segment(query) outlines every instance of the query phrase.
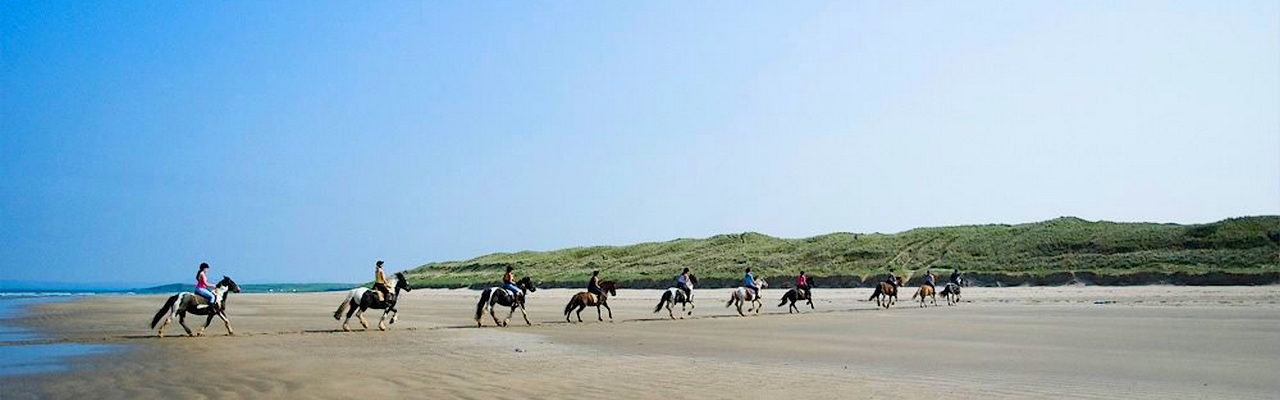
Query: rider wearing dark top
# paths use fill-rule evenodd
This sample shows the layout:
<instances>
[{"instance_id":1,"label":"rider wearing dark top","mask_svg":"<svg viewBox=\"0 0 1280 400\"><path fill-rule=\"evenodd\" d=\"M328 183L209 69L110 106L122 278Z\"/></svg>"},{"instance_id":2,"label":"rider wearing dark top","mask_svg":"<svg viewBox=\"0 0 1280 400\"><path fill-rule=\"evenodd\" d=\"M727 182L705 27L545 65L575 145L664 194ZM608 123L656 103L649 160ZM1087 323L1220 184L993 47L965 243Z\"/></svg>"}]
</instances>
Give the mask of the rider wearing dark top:
<instances>
[{"instance_id":1,"label":"rider wearing dark top","mask_svg":"<svg viewBox=\"0 0 1280 400\"><path fill-rule=\"evenodd\" d=\"M950 277L950 282L956 284L956 285L960 285L961 275L961 273L958 268L954 270L953 271Z\"/></svg>"},{"instance_id":2,"label":"rider wearing dark top","mask_svg":"<svg viewBox=\"0 0 1280 400\"><path fill-rule=\"evenodd\" d=\"M599 301L604 297L604 293L601 289L599 285L599 270L592 271L592 276L589 281L587 287L588 292L595 295L597 297L597 301Z\"/></svg>"},{"instance_id":3,"label":"rider wearing dark top","mask_svg":"<svg viewBox=\"0 0 1280 400\"><path fill-rule=\"evenodd\" d=\"M884 282L895 286L895 287L899 285L898 278L892 273L890 273Z\"/></svg>"}]
</instances>

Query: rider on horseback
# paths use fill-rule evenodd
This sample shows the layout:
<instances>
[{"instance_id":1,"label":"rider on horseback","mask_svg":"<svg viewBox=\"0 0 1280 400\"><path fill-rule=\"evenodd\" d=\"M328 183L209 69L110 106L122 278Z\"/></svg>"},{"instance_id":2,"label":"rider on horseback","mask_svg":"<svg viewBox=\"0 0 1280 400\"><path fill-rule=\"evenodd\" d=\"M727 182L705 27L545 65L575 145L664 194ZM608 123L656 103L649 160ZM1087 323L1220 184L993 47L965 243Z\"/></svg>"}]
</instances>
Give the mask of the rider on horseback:
<instances>
[{"instance_id":1,"label":"rider on horseback","mask_svg":"<svg viewBox=\"0 0 1280 400\"><path fill-rule=\"evenodd\" d=\"M208 284L205 271L211 267L206 263L200 264L196 279L195 293L205 298L209 303L211 307L217 308L218 307L216 295L209 289L212 286Z\"/></svg>"},{"instance_id":2,"label":"rider on horseback","mask_svg":"<svg viewBox=\"0 0 1280 400\"><path fill-rule=\"evenodd\" d=\"M797 288L804 297L805 299L809 299L810 293L807 277L804 271L800 271L799 275L797 279Z\"/></svg>"},{"instance_id":3,"label":"rider on horseback","mask_svg":"<svg viewBox=\"0 0 1280 400\"><path fill-rule=\"evenodd\" d=\"M744 286L749 289L754 297L752 298L759 298L759 289L756 285L754 280L754 276L751 272L751 268L749 267L745 269L744 282Z\"/></svg>"},{"instance_id":4,"label":"rider on horseback","mask_svg":"<svg viewBox=\"0 0 1280 400\"><path fill-rule=\"evenodd\" d=\"M520 293L520 289L516 286L513 272L514 268L510 266L506 266L506 271L502 278L503 285L501 286L505 289L511 292L512 298L514 299L518 297Z\"/></svg>"},{"instance_id":5,"label":"rider on horseback","mask_svg":"<svg viewBox=\"0 0 1280 400\"><path fill-rule=\"evenodd\" d=\"M379 302L384 302L392 296L389 288L387 279L386 279L382 265L383 265L383 261L379 260L376 262L375 275L375 279L373 287L377 296Z\"/></svg>"},{"instance_id":6,"label":"rider on horseback","mask_svg":"<svg viewBox=\"0 0 1280 400\"><path fill-rule=\"evenodd\" d=\"M930 267L926 272L923 283L931 288L936 290L935 285L935 277Z\"/></svg>"},{"instance_id":7,"label":"rider on horseback","mask_svg":"<svg viewBox=\"0 0 1280 400\"><path fill-rule=\"evenodd\" d=\"M685 267L680 275L676 279L676 288L685 293L686 299L691 297L692 284L689 278L689 268Z\"/></svg>"},{"instance_id":8,"label":"rider on horseback","mask_svg":"<svg viewBox=\"0 0 1280 400\"><path fill-rule=\"evenodd\" d=\"M599 270L592 271L592 276L587 286L588 292L596 296L597 301L601 301L604 297L604 293L599 285Z\"/></svg>"},{"instance_id":9,"label":"rider on horseback","mask_svg":"<svg viewBox=\"0 0 1280 400\"><path fill-rule=\"evenodd\" d=\"M961 285L961 274L960 270L957 268L955 269L954 269L950 277L950 282L955 284L957 285Z\"/></svg>"},{"instance_id":10,"label":"rider on horseback","mask_svg":"<svg viewBox=\"0 0 1280 400\"><path fill-rule=\"evenodd\" d=\"M890 272L887 279L886 278L885 283L888 283L896 287L899 286L898 278L891 272Z\"/></svg>"}]
</instances>

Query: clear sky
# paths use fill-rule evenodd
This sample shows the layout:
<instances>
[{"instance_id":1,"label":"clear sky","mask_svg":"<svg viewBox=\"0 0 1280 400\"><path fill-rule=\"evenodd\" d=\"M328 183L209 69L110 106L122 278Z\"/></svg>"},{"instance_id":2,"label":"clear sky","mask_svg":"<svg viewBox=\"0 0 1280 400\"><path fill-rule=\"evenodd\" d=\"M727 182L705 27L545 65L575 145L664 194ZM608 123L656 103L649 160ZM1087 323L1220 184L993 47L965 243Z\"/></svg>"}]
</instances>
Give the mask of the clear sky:
<instances>
[{"instance_id":1,"label":"clear sky","mask_svg":"<svg viewBox=\"0 0 1280 400\"><path fill-rule=\"evenodd\" d=\"M495 252L651 241L748 231L798 238L835 231L894 232L921 226L1030 222L1069 215L1090 219L1195 223L1246 215L1280 214L1280 2L1272 1L887 2L526 2L224 3L0 1L0 279L82 282L187 282L203 260L241 282L369 281L375 259L387 260L390 271Z\"/></svg>"}]
</instances>

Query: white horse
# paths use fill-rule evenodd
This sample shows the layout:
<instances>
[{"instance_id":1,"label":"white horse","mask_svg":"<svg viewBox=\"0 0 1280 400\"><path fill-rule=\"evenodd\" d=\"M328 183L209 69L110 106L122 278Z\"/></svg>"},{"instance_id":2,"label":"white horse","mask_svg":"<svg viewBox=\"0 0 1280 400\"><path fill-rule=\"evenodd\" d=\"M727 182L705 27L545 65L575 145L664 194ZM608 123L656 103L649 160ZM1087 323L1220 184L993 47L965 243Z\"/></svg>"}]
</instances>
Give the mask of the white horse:
<instances>
[{"instance_id":1,"label":"white horse","mask_svg":"<svg viewBox=\"0 0 1280 400\"><path fill-rule=\"evenodd\" d=\"M742 309L744 302L751 302L751 306L747 310L747 312L754 312L758 314L763 305L759 296L753 295L751 290L745 287L738 287L731 295L726 305L728 307L736 303L737 311L741 316L745 316ZM764 279L756 278L754 282L757 292L762 289L768 287L768 283Z\"/></svg>"},{"instance_id":2,"label":"white horse","mask_svg":"<svg viewBox=\"0 0 1280 400\"><path fill-rule=\"evenodd\" d=\"M371 308L384 310L378 324L380 330L387 330L386 321L390 314L390 323L394 324L398 318L398 312L396 306L401 290L412 291L402 273L396 273L392 285L395 289L395 293L390 297L379 301L377 292L369 288L361 287L350 290L347 295L334 314L335 321L341 319L341 314L345 311L347 315L341 326L344 331L349 331L348 323L352 316L356 316L361 325L367 330L369 325L362 315L364 311Z\"/></svg>"},{"instance_id":3,"label":"white horse","mask_svg":"<svg viewBox=\"0 0 1280 400\"><path fill-rule=\"evenodd\" d=\"M665 306L671 318L675 319L673 312L673 307L678 302L681 306L683 315L679 318L683 319L685 315L692 315L692 310L694 306L692 298L692 289L697 283L697 279L693 274L689 274L690 293L687 297L683 291L677 287L673 287L666 290L660 298L659 302L655 308L654 313L658 312ZM688 311L685 310L687 305Z\"/></svg>"}]
</instances>

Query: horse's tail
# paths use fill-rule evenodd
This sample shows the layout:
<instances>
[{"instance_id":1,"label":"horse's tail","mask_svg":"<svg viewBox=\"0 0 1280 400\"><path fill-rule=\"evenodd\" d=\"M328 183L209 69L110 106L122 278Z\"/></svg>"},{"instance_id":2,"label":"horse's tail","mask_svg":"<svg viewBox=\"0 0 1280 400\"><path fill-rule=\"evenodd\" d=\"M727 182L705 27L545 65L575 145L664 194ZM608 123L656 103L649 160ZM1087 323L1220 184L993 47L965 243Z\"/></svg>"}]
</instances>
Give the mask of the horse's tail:
<instances>
[{"instance_id":1,"label":"horse's tail","mask_svg":"<svg viewBox=\"0 0 1280 400\"><path fill-rule=\"evenodd\" d=\"M725 306L726 308L731 306L734 302L736 293L738 293L735 291L733 292L732 292L728 301Z\"/></svg>"},{"instance_id":2,"label":"horse's tail","mask_svg":"<svg viewBox=\"0 0 1280 400\"><path fill-rule=\"evenodd\" d=\"M921 297L922 300L924 296L923 292L924 290L923 286L922 288L918 289L913 295L911 299L914 300L917 296Z\"/></svg>"},{"instance_id":3,"label":"horse's tail","mask_svg":"<svg viewBox=\"0 0 1280 400\"><path fill-rule=\"evenodd\" d=\"M567 316L569 315L573 307L576 300L577 300L577 296L575 294L575 296L571 298L569 302L567 303L564 311L564 315Z\"/></svg>"},{"instance_id":4,"label":"horse's tail","mask_svg":"<svg viewBox=\"0 0 1280 400\"><path fill-rule=\"evenodd\" d=\"M180 294L175 294L169 298L161 309L157 311L150 325L151 328L154 329L160 320L163 319L166 314L170 313L175 304L180 296Z\"/></svg>"},{"instance_id":5,"label":"horse's tail","mask_svg":"<svg viewBox=\"0 0 1280 400\"><path fill-rule=\"evenodd\" d=\"M475 313L475 319L480 320L481 316L486 303L489 302L492 295L492 289L485 289L481 294L479 301L478 301Z\"/></svg>"},{"instance_id":6,"label":"horse's tail","mask_svg":"<svg viewBox=\"0 0 1280 400\"><path fill-rule=\"evenodd\" d=\"M882 288L880 285L876 285L872 295L868 298L868 301L875 299L878 296L882 294Z\"/></svg>"},{"instance_id":7,"label":"horse's tail","mask_svg":"<svg viewBox=\"0 0 1280 400\"><path fill-rule=\"evenodd\" d=\"M659 312L664 305L669 301L671 301L672 292L669 290L664 292L659 301L653 312L655 313Z\"/></svg>"},{"instance_id":8,"label":"horse's tail","mask_svg":"<svg viewBox=\"0 0 1280 400\"><path fill-rule=\"evenodd\" d=\"M353 299L354 298L355 290L353 290L348 292L348 294L340 305L337 309L334 314L334 320L341 320L341 314L346 311Z\"/></svg>"}]
</instances>

